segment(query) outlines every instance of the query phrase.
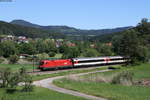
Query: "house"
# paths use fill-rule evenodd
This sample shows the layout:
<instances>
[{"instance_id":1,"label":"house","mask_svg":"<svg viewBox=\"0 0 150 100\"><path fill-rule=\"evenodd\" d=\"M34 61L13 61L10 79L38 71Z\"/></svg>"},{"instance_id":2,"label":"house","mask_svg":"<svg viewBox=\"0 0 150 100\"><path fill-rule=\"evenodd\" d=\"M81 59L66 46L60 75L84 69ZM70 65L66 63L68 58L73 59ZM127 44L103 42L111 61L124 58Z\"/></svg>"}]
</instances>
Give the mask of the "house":
<instances>
[{"instance_id":1,"label":"house","mask_svg":"<svg viewBox=\"0 0 150 100\"><path fill-rule=\"evenodd\" d=\"M24 36L19 36L17 40L17 43L29 43L28 39Z\"/></svg>"},{"instance_id":2,"label":"house","mask_svg":"<svg viewBox=\"0 0 150 100\"><path fill-rule=\"evenodd\" d=\"M108 43L107 43L104 45L111 46L112 46L112 43L110 42Z\"/></svg>"},{"instance_id":3,"label":"house","mask_svg":"<svg viewBox=\"0 0 150 100\"><path fill-rule=\"evenodd\" d=\"M68 41L66 44L67 44L67 46L71 47L75 47L77 45L74 43L72 43Z\"/></svg>"},{"instance_id":4,"label":"house","mask_svg":"<svg viewBox=\"0 0 150 100\"><path fill-rule=\"evenodd\" d=\"M0 42L9 41L14 41L15 40L15 36L9 35L4 35L0 36Z\"/></svg>"},{"instance_id":5,"label":"house","mask_svg":"<svg viewBox=\"0 0 150 100\"><path fill-rule=\"evenodd\" d=\"M61 46L62 44L63 46L63 39L57 39L55 42L55 44L57 48Z\"/></svg>"},{"instance_id":6,"label":"house","mask_svg":"<svg viewBox=\"0 0 150 100\"><path fill-rule=\"evenodd\" d=\"M96 48L96 45L95 44L91 44L90 47L92 48Z\"/></svg>"}]
</instances>

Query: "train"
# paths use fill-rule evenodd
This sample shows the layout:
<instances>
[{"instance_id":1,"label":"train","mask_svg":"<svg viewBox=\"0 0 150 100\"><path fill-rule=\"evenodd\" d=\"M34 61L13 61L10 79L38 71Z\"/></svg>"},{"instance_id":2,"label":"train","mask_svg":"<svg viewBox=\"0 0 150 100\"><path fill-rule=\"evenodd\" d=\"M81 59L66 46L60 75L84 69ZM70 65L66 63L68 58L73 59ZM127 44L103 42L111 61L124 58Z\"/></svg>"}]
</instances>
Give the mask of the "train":
<instances>
[{"instance_id":1,"label":"train","mask_svg":"<svg viewBox=\"0 0 150 100\"><path fill-rule=\"evenodd\" d=\"M42 71L46 69L50 69L65 68L67 67L71 68L86 67L96 66L105 65L109 65L120 64L125 63L129 60L128 59L127 57L117 56L107 56L105 57L98 57L82 58L77 58L65 59L61 59L45 60L41 60L39 63L38 69L42 70Z\"/></svg>"}]
</instances>

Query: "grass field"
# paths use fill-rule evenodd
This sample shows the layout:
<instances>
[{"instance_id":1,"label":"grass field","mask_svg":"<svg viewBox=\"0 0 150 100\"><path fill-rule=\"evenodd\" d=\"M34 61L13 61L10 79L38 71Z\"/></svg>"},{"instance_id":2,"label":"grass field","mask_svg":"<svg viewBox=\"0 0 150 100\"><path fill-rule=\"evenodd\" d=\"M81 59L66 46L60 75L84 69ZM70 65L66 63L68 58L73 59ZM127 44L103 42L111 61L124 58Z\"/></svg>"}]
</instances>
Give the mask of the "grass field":
<instances>
[{"instance_id":1,"label":"grass field","mask_svg":"<svg viewBox=\"0 0 150 100\"><path fill-rule=\"evenodd\" d=\"M48 89L36 87L34 91L35 92L26 92L28 93L24 92L16 92L12 94L10 94L6 93L4 89L0 89L0 100L86 100L86 99L79 97L69 95L61 93L60 93L53 91L52 91Z\"/></svg>"},{"instance_id":2,"label":"grass field","mask_svg":"<svg viewBox=\"0 0 150 100\"><path fill-rule=\"evenodd\" d=\"M0 68L3 67L7 68L5 67L10 68L14 71L16 71L21 68L24 67L29 71L32 71L33 69L33 65L31 64L0 64Z\"/></svg>"},{"instance_id":3,"label":"grass field","mask_svg":"<svg viewBox=\"0 0 150 100\"><path fill-rule=\"evenodd\" d=\"M116 85L108 83L94 82L85 82L81 81L69 80L65 78L63 79L53 81L55 82L53 83L61 87L78 91L89 94L102 97L107 98L110 100L150 100L150 86L130 86ZM134 72L134 79L141 79L150 78L150 64L143 64L141 65L132 67L124 68L123 68L119 70L120 71L124 70L128 70L132 72ZM92 77L94 75L98 75L111 76L119 71L117 71L108 72L92 74ZM89 74L84 77L90 77L91 75Z\"/></svg>"},{"instance_id":4,"label":"grass field","mask_svg":"<svg viewBox=\"0 0 150 100\"><path fill-rule=\"evenodd\" d=\"M117 73L123 71L129 71L134 73L134 74L133 78L137 80L141 79L150 78L150 65L148 62L147 64L143 64L135 66L133 66L123 67L119 70L112 71L103 73L97 73L93 74L93 75L98 76L98 75L107 76L111 76L115 74L113 73ZM86 77L91 76L91 75L87 75Z\"/></svg>"}]
</instances>

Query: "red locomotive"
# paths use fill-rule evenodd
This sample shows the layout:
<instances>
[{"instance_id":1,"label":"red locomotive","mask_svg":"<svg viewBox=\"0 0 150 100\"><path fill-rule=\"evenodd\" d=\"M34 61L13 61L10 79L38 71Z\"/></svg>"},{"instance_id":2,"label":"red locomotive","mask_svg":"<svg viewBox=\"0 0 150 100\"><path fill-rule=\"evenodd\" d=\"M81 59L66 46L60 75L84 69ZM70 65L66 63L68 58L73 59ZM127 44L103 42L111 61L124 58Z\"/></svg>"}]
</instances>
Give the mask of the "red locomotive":
<instances>
[{"instance_id":1,"label":"red locomotive","mask_svg":"<svg viewBox=\"0 0 150 100\"><path fill-rule=\"evenodd\" d=\"M118 64L127 62L127 58L120 56L110 56L106 57L102 57L86 58L77 58L67 59L63 59L47 60L41 60L40 62L39 69L43 70L47 68L57 68L72 67L77 67L88 66L92 66L105 65L109 65L107 64L111 65L114 64Z\"/></svg>"}]
</instances>

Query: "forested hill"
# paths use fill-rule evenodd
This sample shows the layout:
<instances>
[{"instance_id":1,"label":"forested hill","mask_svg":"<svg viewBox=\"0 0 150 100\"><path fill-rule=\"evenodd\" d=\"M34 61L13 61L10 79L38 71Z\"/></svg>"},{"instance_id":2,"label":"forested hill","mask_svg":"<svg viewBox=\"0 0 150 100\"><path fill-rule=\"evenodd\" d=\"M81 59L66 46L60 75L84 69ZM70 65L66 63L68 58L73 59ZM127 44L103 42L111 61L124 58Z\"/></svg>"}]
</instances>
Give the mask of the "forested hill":
<instances>
[{"instance_id":1,"label":"forested hill","mask_svg":"<svg viewBox=\"0 0 150 100\"><path fill-rule=\"evenodd\" d=\"M86 35L84 36L93 35L95 36L100 35L105 35L110 34L116 32L121 32L125 30L130 28L131 27L127 27L112 29L95 30L82 30L66 26L42 26L21 20L15 20L11 22L10 23L2 21L0 21L0 35L9 35L24 36L32 38L46 38L50 37L55 38L65 38L66 36L66 34L73 36L79 35L81 36ZM80 38L78 37L77 37L75 38Z\"/></svg>"},{"instance_id":2,"label":"forested hill","mask_svg":"<svg viewBox=\"0 0 150 100\"><path fill-rule=\"evenodd\" d=\"M49 37L56 38L61 38L66 37L62 34L51 31L49 31L37 28L29 27L27 27L19 25L11 24L6 22L0 21L0 35L13 35L20 36L24 36L32 38L45 38Z\"/></svg>"},{"instance_id":3,"label":"forested hill","mask_svg":"<svg viewBox=\"0 0 150 100\"><path fill-rule=\"evenodd\" d=\"M128 30L135 30L138 34L137 35L141 38L143 38L144 36L145 41L149 41L150 43L150 22L146 21L145 20L147 19L143 19L136 27L133 27L129 29ZM98 41L102 43L102 42L106 43L107 42L111 42L112 41L114 37L119 37L120 36L127 31L126 29L125 31L113 33L111 34L105 34L97 36L92 37L90 40L93 41ZM148 42L147 44L149 44Z\"/></svg>"},{"instance_id":4,"label":"forested hill","mask_svg":"<svg viewBox=\"0 0 150 100\"><path fill-rule=\"evenodd\" d=\"M9 23L14 24L15 24L24 26L38 28L46 30L51 31L62 33L72 35L97 35L110 34L116 32L120 32L125 30L131 28L131 26L127 27L123 27L111 29L107 29L93 30L84 30L71 27L67 26L43 26L35 24L22 20L13 20L13 21Z\"/></svg>"}]
</instances>

